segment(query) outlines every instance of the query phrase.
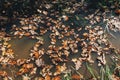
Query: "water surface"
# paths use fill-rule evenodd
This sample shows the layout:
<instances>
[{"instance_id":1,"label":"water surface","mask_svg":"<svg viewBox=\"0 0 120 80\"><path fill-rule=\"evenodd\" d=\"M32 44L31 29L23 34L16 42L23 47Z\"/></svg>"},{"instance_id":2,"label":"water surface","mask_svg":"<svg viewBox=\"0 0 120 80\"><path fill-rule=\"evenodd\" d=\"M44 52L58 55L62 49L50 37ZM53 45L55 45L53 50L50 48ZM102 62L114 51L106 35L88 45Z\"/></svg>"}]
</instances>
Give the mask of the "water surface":
<instances>
[{"instance_id":1,"label":"water surface","mask_svg":"<svg viewBox=\"0 0 120 80\"><path fill-rule=\"evenodd\" d=\"M17 59L21 58L19 59L23 58L24 59L29 57L30 50L31 50L34 45L37 41L37 40L29 38L30 37L25 37L21 38L13 38L8 42L13 46L11 46L14 52L15 58Z\"/></svg>"}]
</instances>

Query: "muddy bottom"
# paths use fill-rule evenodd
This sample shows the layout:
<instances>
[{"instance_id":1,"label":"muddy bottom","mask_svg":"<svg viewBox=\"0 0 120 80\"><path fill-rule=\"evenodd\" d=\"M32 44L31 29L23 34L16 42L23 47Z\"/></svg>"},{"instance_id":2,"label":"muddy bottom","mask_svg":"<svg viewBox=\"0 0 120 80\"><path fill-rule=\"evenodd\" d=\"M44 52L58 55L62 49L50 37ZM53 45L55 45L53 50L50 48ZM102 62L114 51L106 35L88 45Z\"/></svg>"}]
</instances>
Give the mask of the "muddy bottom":
<instances>
[{"instance_id":1,"label":"muddy bottom","mask_svg":"<svg viewBox=\"0 0 120 80\"><path fill-rule=\"evenodd\" d=\"M13 46L11 46L14 52L15 57L16 59L20 59L25 58L25 59L29 57L30 50L31 50L34 45L37 41L37 40L29 38L30 37L24 37L22 38L13 38L8 42ZM71 68L72 66L73 68L74 64L70 62L71 63L67 63L68 67L72 69L74 71L71 71L76 73L78 72L82 74L83 76L84 74L84 78L88 79L88 78L92 77L89 71L86 66L86 63L83 63L81 68L76 72L75 70ZM89 65L93 70L93 73L94 71L96 77L99 77L100 73L99 74L100 68L99 66L98 68L98 63L97 59L98 55L97 53L92 53L91 56L92 56L92 60L95 61L93 64ZM43 48L47 51L48 47L50 44L50 40L49 35L50 37L50 32L47 32L46 34L42 36L44 40L45 44L40 47L40 49ZM113 63L110 56L112 56L115 54L113 53L111 54L105 55L106 59L108 65L113 65ZM78 50L80 51L76 54L70 54L69 58L71 59L74 58L79 58L81 53L81 49ZM49 55L45 56L44 55L44 59L46 63L47 64L51 64L51 62L49 56ZM14 74L15 73L11 71L14 71L16 72L17 71L17 67L16 70L15 70L11 68L11 69L9 68L4 69L7 70L10 75L11 73L11 77L13 73ZM110 44L116 45L117 42L112 39L113 38L108 38L108 40L112 43ZM59 40L56 41L58 42L54 45L58 46L61 46L61 41ZM120 35L117 34L117 37L119 38L118 36ZM70 38L74 40L71 36ZM117 39L118 40L120 41L120 39ZM119 48L118 45L117 48Z\"/></svg>"},{"instance_id":2,"label":"muddy bottom","mask_svg":"<svg viewBox=\"0 0 120 80\"><path fill-rule=\"evenodd\" d=\"M112 44L112 46L119 50L120 50L120 42L119 44L120 40L120 31L115 32L111 31L110 30L111 34L106 37L108 37L108 41Z\"/></svg>"},{"instance_id":3,"label":"muddy bottom","mask_svg":"<svg viewBox=\"0 0 120 80\"><path fill-rule=\"evenodd\" d=\"M12 38L9 42L12 46L12 48L15 54L15 58L18 59L25 58L25 59L29 57L30 50L31 50L34 45L37 41L37 40L29 38L30 37L25 37L21 38ZM97 53L93 53L91 54L92 56L92 60L96 62L95 63L90 65L89 65L93 70L94 71L96 76L98 76L101 74L99 73L100 67L98 67L98 63L96 57L98 56ZM77 72L73 70L72 72L76 73L78 72L82 74L83 76L84 74L84 78L90 78L91 76L91 75L86 66L86 63L83 63L82 66ZM50 33L48 32L43 36L42 36L44 40L45 44L44 45L40 47L41 48L39 49L44 48L46 51L47 49L50 44L50 39L49 37ZM75 58L79 58L81 53L81 49L78 50L80 51L76 54L75 55L71 54L69 57L70 59ZM114 55L112 54L110 55L106 55L106 58L107 64L111 65L114 63L110 63L113 61L110 59L110 56ZM45 57L44 55L45 62L47 62L47 64L51 64L51 62L49 58L46 58L50 56ZM13 69L6 68L7 71L9 71L8 73L11 74L11 77L13 73L14 75L13 71L12 73ZM74 64L72 63L67 63L70 69ZM59 46L61 45L59 39L58 42L56 45ZM14 70L16 73L17 70ZM46 60L47 59L49 60Z\"/></svg>"},{"instance_id":4,"label":"muddy bottom","mask_svg":"<svg viewBox=\"0 0 120 80\"><path fill-rule=\"evenodd\" d=\"M30 37L22 37L24 38L19 39L21 38L13 38L8 42L12 45L11 48L13 49L15 58L18 59L20 58L21 60L22 58L25 59L29 57L29 54L31 49L37 41L37 40L29 38Z\"/></svg>"},{"instance_id":5,"label":"muddy bottom","mask_svg":"<svg viewBox=\"0 0 120 80\"><path fill-rule=\"evenodd\" d=\"M119 54L117 54L117 57L120 58L120 54L119 56L120 52L120 31L114 32L115 31L111 31L109 32L113 35L109 35L108 33L107 38L108 40L112 47L113 47L117 50ZM120 61L118 63L120 66Z\"/></svg>"}]
</instances>

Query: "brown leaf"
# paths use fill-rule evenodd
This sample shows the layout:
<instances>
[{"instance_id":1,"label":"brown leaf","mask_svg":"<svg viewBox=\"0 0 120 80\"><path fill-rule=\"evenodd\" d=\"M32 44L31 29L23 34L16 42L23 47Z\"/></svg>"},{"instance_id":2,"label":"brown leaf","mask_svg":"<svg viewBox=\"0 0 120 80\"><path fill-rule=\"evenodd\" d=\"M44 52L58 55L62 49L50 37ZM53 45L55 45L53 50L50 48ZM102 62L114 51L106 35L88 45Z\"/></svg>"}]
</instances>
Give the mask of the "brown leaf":
<instances>
[{"instance_id":1,"label":"brown leaf","mask_svg":"<svg viewBox=\"0 0 120 80\"><path fill-rule=\"evenodd\" d=\"M24 34L26 36L30 36L30 33L28 32Z\"/></svg>"},{"instance_id":2,"label":"brown leaf","mask_svg":"<svg viewBox=\"0 0 120 80\"><path fill-rule=\"evenodd\" d=\"M81 66L82 64L82 59L77 60L75 63L75 67L77 71Z\"/></svg>"},{"instance_id":3,"label":"brown leaf","mask_svg":"<svg viewBox=\"0 0 120 80\"><path fill-rule=\"evenodd\" d=\"M38 59L40 55L39 54L37 50L35 53L34 51L34 56L37 60Z\"/></svg>"},{"instance_id":4,"label":"brown leaf","mask_svg":"<svg viewBox=\"0 0 120 80\"><path fill-rule=\"evenodd\" d=\"M24 64L23 67L29 69L34 67L35 66L31 63L32 64Z\"/></svg>"},{"instance_id":5,"label":"brown leaf","mask_svg":"<svg viewBox=\"0 0 120 80\"><path fill-rule=\"evenodd\" d=\"M50 74L49 76L48 73L45 77L45 80L51 80Z\"/></svg>"},{"instance_id":6,"label":"brown leaf","mask_svg":"<svg viewBox=\"0 0 120 80\"><path fill-rule=\"evenodd\" d=\"M61 65L63 66L57 65L56 68L56 72L54 73L55 77L56 75L60 74L65 71L67 67L66 68L66 64Z\"/></svg>"},{"instance_id":7,"label":"brown leaf","mask_svg":"<svg viewBox=\"0 0 120 80\"><path fill-rule=\"evenodd\" d=\"M120 77L117 76L113 74L112 76L114 80L120 80Z\"/></svg>"},{"instance_id":8,"label":"brown leaf","mask_svg":"<svg viewBox=\"0 0 120 80\"><path fill-rule=\"evenodd\" d=\"M44 65L44 63L43 59L37 59L35 62L35 64L39 67Z\"/></svg>"},{"instance_id":9,"label":"brown leaf","mask_svg":"<svg viewBox=\"0 0 120 80\"><path fill-rule=\"evenodd\" d=\"M14 60L9 60L8 64L9 63L11 65L15 65L17 62Z\"/></svg>"},{"instance_id":10,"label":"brown leaf","mask_svg":"<svg viewBox=\"0 0 120 80\"><path fill-rule=\"evenodd\" d=\"M76 74L75 74L73 75L72 76L72 80L80 80L81 78L81 76Z\"/></svg>"},{"instance_id":11,"label":"brown leaf","mask_svg":"<svg viewBox=\"0 0 120 80\"><path fill-rule=\"evenodd\" d=\"M88 33L83 33L83 36L86 38L89 36Z\"/></svg>"},{"instance_id":12,"label":"brown leaf","mask_svg":"<svg viewBox=\"0 0 120 80\"><path fill-rule=\"evenodd\" d=\"M5 71L0 71L0 76L4 77L7 76L7 72Z\"/></svg>"},{"instance_id":13,"label":"brown leaf","mask_svg":"<svg viewBox=\"0 0 120 80\"><path fill-rule=\"evenodd\" d=\"M17 73L17 75L21 75L28 72L28 69L26 68L21 68Z\"/></svg>"},{"instance_id":14,"label":"brown leaf","mask_svg":"<svg viewBox=\"0 0 120 80\"><path fill-rule=\"evenodd\" d=\"M56 76L51 79L53 80L61 80L61 77L60 76Z\"/></svg>"},{"instance_id":15,"label":"brown leaf","mask_svg":"<svg viewBox=\"0 0 120 80\"><path fill-rule=\"evenodd\" d=\"M69 17L65 15L61 16L63 17L64 21L68 21L69 19Z\"/></svg>"},{"instance_id":16,"label":"brown leaf","mask_svg":"<svg viewBox=\"0 0 120 80\"><path fill-rule=\"evenodd\" d=\"M115 11L116 14L120 14L120 9L118 9L116 10Z\"/></svg>"},{"instance_id":17,"label":"brown leaf","mask_svg":"<svg viewBox=\"0 0 120 80\"><path fill-rule=\"evenodd\" d=\"M44 80L44 78L40 77L39 76L38 80Z\"/></svg>"}]
</instances>

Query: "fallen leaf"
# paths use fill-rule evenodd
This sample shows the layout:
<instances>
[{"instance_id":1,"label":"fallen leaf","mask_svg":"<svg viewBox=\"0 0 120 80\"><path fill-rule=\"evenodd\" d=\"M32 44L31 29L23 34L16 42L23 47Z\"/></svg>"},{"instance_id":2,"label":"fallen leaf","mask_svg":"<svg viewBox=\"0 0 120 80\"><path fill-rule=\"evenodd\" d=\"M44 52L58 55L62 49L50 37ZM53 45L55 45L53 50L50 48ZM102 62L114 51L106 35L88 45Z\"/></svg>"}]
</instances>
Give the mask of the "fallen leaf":
<instances>
[{"instance_id":1,"label":"fallen leaf","mask_svg":"<svg viewBox=\"0 0 120 80\"><path fill-rule=\"evenodd\" d=\"M80 75L75 74L73 75L72 76L72 80L81 80L82 76Z\"/></svg>"},{"instance_id":2,"label":"fallen leaf","mask_svg":"<svg viewBox=\"0 0 120 80\"><path fill-rule=\"evenodd\" d=\"M56 76L51 79L53 80L61 80L61 77L60 76Z\"/></svg>"},{"instance_id":3,"label":"fallen leaf","mask_svg":"<svg viewBox=\"0 0 120 80\"><path fill-rule=\"evenodd\" d=\"M116 14L120 14L120 9L118 9L116 10L115 11Z\"/></svg>"},{"instance_id":4,"label":"fallen leaf","mask_svg":"<svg viewBox=\"0 0 120 80\"><path fill-rule=\"evenodd\" d=\"M48 73L45 77L45 80L51 80L50 74L49 76Z\"/></svg>"}]
</instances>

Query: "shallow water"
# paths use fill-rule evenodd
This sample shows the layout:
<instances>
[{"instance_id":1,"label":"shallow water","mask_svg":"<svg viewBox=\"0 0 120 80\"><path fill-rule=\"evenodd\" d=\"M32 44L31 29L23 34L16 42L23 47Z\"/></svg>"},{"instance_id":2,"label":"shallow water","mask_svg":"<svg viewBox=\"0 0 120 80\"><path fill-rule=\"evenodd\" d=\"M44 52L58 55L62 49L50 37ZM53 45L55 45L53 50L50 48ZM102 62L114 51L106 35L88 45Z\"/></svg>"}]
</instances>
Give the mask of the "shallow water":
<instances>
[{"instance_id":1,"label":"shallow water","mask_svg":"<svg viewBox=\"0 0 120 80\"><path fill-rule=\"evenodd\" d=\"M109 42L112 46L113 47L117 50L120 55L120 31L115 31L117 32L111 31L109 32L113 35L107 34L107 38ZM118 55L117 56L119 59L120 57L119 55ZM120 61L118 63L120 66Z\"/></svg>"},{"instance_id":2,"label":"shallow water","mask_svg":"<svg viewBox=\"0 0 120 80\"><path fill-rule=\"evenodd\" d=\"M120 32L119 31L115 32L111 31L111 34L113 34L108 36L108 40L112 45L114 47L118 50L120 50Z\"/></svg>"},{"instance_id":3,"label":"shallow water","mask_svg":"<svg viewBox=\"0 0 120 80\"><path fill-rule=\"evenodd\" d=\"M37 41L37 40L26 37L22 37L24 38L19 39L21 38L13 38L8 42L12 45L11 48L13 49L15 58L18 59L20 58L21 60L23 58L24 59L29 57L29 54L31 49Z\"/></svg>"},{"instance_id":4,"label":"shallow water","mask_svg":"<svg viewBox=\"0 0 120 80\"><path fill-rule=\"evenodd\" d=\"M12 38L9 42L12 46L12 48L15 54L15 58L17 59L22 58L28 58L29 57L30 49L32 49L32 48L37 41L37 40L26 37L24 37L20 39L18 38ZM96 62L95 63L91 65L90 65L93 70L96 74L94 75L99 75L99 73L98 73L100 68L96 65L98 64L96 58L98 56L97 53L93 53L91 54L92 56L92 60ZM91 75L87 69L86 67L86 63L83 63L82 66L78 71L83 75L84 75L84 78L88 78L89 77L90 79ZM47 49L50 44L49 33L47 33L43 36L45 44L39 48L45 48L47 51ZM81 51L77 52L79 53L73 55L72 53L69 57L70 58L78 58L80 55ZM47 61L47 64L51 64L51 62L49 58L48 59L48 55L44 55L44 59L46 63ZM107 63L111 64L111 60L110 57L109 59L110 55L106 55ZM69 62L71 63L67 63L69 66L73 66L73 63ZM14 69L9 70L11 69L8 69L8 70L11 75L11 72L10 71ZM56 44L57 46L61 44L59 43ZM72 71L76 73L74 70ZM72 67L68 67L70 68Z\"/></svg>"},{"instance_id":5,"label":"shallow water","mask_svg":"<svg viewBox=\"0 0 120 80\"><path fill-rule=\"evenodd\" d=\"M30 51L34 45L37 41L37 40L26 37L24 37L20 39L18 38L12 38L9 42L12 46L12 48L15 54L15 58L17 59L22 58L28 58L29 56ZM100 67L97 66L98 62L97 63L96 57L98 56L97 53L92 53L91 56L92 56L92 60L96 62L95 63L91 65L90 65L93 70L94 71L96 76L98 77L100 73L99 74ZM50 37L49 39L50 32L47 32L46 34L42 36L44 40L45 44L40 47L40 49L43 48L47 51L48 47L50 44ZM84 75L84 78L90 78L91 76L91 75L87 69L86 67L86 63L83 63L82 66L78 71L79 72L83 75ZM119 47L120 43L119 45L117 41L116 43L116 40L120 41L120 37L119 37L120 35L115 33L116 37L118 37L118 39L110 38L108 36L108 40L112 43L110 44L115 45L117 44L117 46L115 47L119 48L118 45ZM104 55L106 56L106 60L108 65L112 65L113 64L111 58L109 57L115 54L110 54L108 55ZM68 57L71 59L72 58L79 58L80 54L81 54L81 50L78 50L80 51L76 54L72 54ZM43 59L45 60L45 63L50 64L51 64L51 62L49 56L50 55L44 55ZM67 65L70 69L71 67L72 65L73 67L73 63L70 62L70 64L68 61ZM56 46L60 46L61 45L61 41L59 40L57 40L57 42ZM10 71L14 69L12 69L6 68L6 69L10 75L12 72ZM73 72L77 73L76 72L73 68ZM16 69L15 71L17 71Z\"/></svg>"}]
</instances>

